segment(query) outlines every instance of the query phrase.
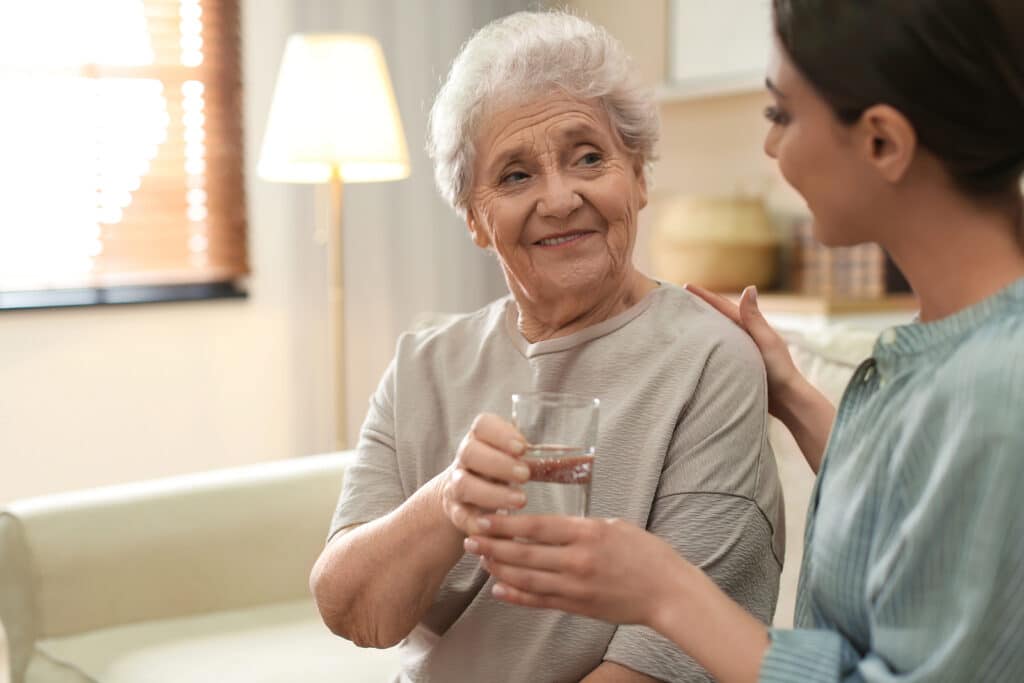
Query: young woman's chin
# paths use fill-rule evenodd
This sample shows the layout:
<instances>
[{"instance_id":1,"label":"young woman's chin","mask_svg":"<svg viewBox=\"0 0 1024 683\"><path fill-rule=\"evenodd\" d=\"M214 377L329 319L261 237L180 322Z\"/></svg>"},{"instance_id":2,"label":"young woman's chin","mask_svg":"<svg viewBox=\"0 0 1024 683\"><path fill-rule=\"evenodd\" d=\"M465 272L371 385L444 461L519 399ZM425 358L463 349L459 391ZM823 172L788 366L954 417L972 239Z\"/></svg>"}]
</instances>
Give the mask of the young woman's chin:
<instances>
[{"instance_id":1,"label":"young woman's chin","mask_svg":"<svg viewBox=\"0 0 1024 683\"><path fill-rule=\"evenodd\" d=\"M812 215L812 233L816 241L827 247L848 247L866 243L871 241L852 226L842 224L837 221L826 221Z\"/></svg>"}]
</instances>

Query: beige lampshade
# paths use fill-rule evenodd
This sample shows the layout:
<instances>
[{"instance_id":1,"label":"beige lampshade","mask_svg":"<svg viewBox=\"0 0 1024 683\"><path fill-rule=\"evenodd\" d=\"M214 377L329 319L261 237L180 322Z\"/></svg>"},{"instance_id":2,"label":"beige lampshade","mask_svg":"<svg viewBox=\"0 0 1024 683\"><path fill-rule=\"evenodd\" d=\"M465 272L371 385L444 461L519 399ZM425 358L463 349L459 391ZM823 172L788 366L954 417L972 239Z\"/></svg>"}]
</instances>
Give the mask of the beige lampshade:
<instances>
[{"instance_id":1,"label":"beige lampshade","mask_svg":"<svg viewBox=\"0 0 1024 683\"><path fill-rule=\"evenodd\" d=\"M262 179L281 182L327 182L336 168L345 183L395 180L408 177L410 170L407 148L399 114L383 54L376 40L367 36L348 34L295 34L288 39L275 88L257 170Z\"/></svg>"}]
</instances>

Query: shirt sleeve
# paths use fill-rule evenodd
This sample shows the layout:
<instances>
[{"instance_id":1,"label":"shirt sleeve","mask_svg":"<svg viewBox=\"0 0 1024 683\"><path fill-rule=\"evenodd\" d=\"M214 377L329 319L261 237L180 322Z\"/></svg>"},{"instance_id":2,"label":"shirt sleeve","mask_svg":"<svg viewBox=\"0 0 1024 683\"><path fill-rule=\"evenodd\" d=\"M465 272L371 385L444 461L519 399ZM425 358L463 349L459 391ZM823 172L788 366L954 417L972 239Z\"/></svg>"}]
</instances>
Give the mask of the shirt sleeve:
<instances>
[{"instance_id":1,"label":"shirt sleeve","mask_svg":"<svg viewBox=\"0 0 1024 683\"><path fill-rule=\"evenodd\" d=\"M1024 651L1019 642L1024 625L1024 516L1021 512L1020 485L1024 480L1024 435L1018 403L1001 404L971 392L975 398L965 412L935 411L927 424L918 426L899 449L910 454L888 472L891 478L870 549L866 602L872 628L871 647L859 652L839 631L819 630L773 631L760 674L761 681L854 681L918 683L937 681L988 681L1021 680L1024 675Z\"/></svg>"},{"instance_id":2,"label":"shirt sleeve","mask_svg":"<svg viewBox=\"0 0 1024 683\"><path fill-rule=\"evenodd\" d=\"M346 467L339 501L331 522L328 540L344 528L354 525L371 521L387 514L402 504L406 497L401 483L396 451L394 401L396 364L394 359L387 369L370 401L367 416L361 429L354 460Z\"/></svg>"},{"instance_id":3,"label":"shirt sleeve","mask_svg":"<svg viewBox=\"0 0 1024 683\"><path fill-rule=\"evenodd\" d=\"M766 432L767 413L764 371L755 349L721 347L709 360L699 385L676 429L646 529L669 543L682 556L701 569L732 598L767 625L772 619L778 594L781 560L775 552L775 511L765 511L758 500L770 500L779 505L777 475ZM646 627L627 625L618 627L603 658L665 681L710 681L710 677L698 664L675 645ZM774 495L762 495L765 488L774 489Z\"/></svg>"}]
</instances>

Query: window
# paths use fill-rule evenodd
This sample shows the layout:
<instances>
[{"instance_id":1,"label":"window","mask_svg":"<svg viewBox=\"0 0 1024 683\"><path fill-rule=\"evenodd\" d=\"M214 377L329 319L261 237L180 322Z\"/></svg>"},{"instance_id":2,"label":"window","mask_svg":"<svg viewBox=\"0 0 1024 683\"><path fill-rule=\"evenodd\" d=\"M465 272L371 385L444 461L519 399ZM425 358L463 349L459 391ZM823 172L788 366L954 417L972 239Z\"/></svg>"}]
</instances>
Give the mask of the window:
<instances>
[{"instance_id":1,"label":"window","mask_svg":"<svg viewBox=\"0 0 1024 683\"><path fill-rule=\"evenodd\" d=\"M12 308L238 295L237 281L247 273L245 201L244 197L238 0L37 0L0 3L0 248L0 308Z\"/></svg>"}]
</instances>

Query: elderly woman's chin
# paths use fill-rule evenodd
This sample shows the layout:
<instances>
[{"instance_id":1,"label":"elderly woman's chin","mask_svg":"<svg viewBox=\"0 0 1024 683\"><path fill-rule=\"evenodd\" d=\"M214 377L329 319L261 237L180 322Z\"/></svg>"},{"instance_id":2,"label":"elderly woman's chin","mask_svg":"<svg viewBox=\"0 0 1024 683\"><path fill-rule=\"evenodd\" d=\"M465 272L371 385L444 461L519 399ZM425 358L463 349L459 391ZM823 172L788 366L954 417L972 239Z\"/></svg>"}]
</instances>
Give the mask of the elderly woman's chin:
<instances>
[{"instance_id":1,"label":"elderly woman's chin","mask_svg":"<svg viewBox=\"0 0 1024 683\"><path fill-rule=\"evenodd\" d=\"M595 306L602 302L608 302L622 298L626 290L637 277L647 280L632 268L628 253L611 255L597 232L585 238L589 244L581 244L574 249L574 253L542 254L537 258L532 259L531 267L524 272L516 273L514 268L502 263L510 290L520 305L550 303L562 308L566 306Z\"/></svg>"}]
</instances>

